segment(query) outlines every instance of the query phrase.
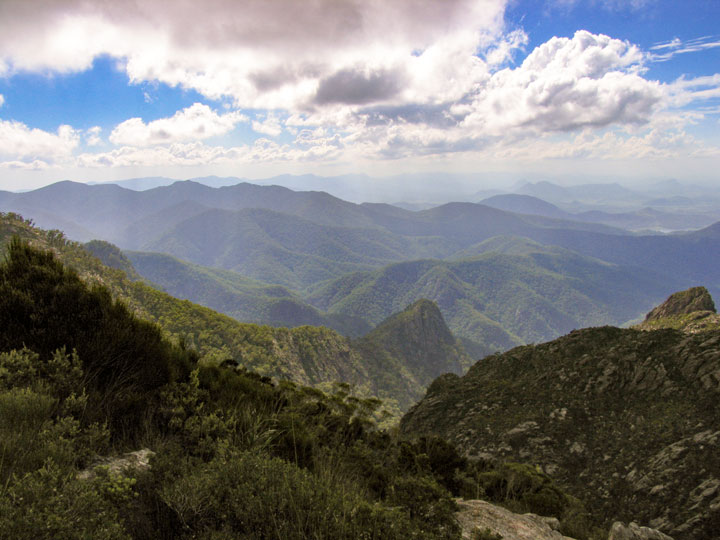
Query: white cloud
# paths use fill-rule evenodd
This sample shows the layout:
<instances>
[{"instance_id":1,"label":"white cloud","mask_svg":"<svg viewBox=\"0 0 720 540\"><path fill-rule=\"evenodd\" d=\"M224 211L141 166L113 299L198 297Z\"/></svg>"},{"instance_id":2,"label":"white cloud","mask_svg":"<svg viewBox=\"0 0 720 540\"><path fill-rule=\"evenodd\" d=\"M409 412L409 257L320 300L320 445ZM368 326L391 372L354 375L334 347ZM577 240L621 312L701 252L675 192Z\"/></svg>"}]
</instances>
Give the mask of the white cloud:
<instances>
[{"instance_id":1,"label":"white cloud","mask_svg":"<svg viewBox=\"0 0 720 540\"><path fill-rule=\"evenodd\" d=\"M278 118L271 114L266 117L264 121L254 120L252 123L252 129L256 132L272 136L277 136L282 133L283 129Z\"/></svg>"},{"instance_id":2,"label":"white cloud","mask_svg":"<svg viewBox=\"0 0 720 540\"><path fill-rule=\"evenodd\" d=\"M6 169L17 170L38 171L50 169L50 165L46 161L40 160L35 160L27 162L16 160L10 161L0 161L0 167Z\"/></svg>"},{"instance_id":3,"label":"white cloud","mask_svg":"<svg viewBox=\"0 0 720 540\"><path fill-rule=\"evenodd\" d=\"M0 95L0 107L2 107L2 104L3 106L5 100L3 95L1 93Z\"/></svg>"},{"instance_id":4,"label":"white cloud","mask_svg":"<svg viewBox=\"0 0 720 540\"><path fill-rule=\"evenodd\" d=\"M238 123L247 121L247 117L237 112L231 112L219 115L206 105L196 103L191 106L175 113L172 117L155 120L145 124L141 118L131 118L116 126L110 134L109 139L114 145L147 146L180 142L202 140L213 137L223 135L231 131Z\"/></svg>"},{"instance_id":5,"label":"white cloud","mask_svg":"<svg viewBox=\"0 0 720 540\"><path fill-rule=\"evenodd\" d=\"M30 128L21 122L0 120L0 157L9 158L14 161L28 163L37 160L56 162L71 157L74 150L79 144L79 135L74 129L64 124L58 128L57 133L52 133L34 128Z\"/></svg>"},{"instance_id":6,"label":"white cloud","mask_svg":"<svg viewBox=\"0 0 720 540\"><path fill-rule=\"evenodd\" d=\"M687 79L683 77L672 83L667 86L668 104L674 107L683 107L695 102L702 102L716 98L720 98L720 74L716 74L711 76L705 76Z\"/></svg>"},{"instance_id":7,"label":"white cloud","mask_svg":"<svg viewBox=\"0 0 720 540\"><path fill-rule=\"evenodd\" d=\"M705 36L699 38L683 41L676 37L672 41L658 43L650 48L651 52L649 55L649 59L656 62L661 62L669 60L678 55L683 54L703 51L720 47L720 36Z\"/></svg>"},{"instance_id":8,"label":"white cloud","mask_svg":"<svg viewBox=\"0 0 720 540\"><path fill-rule=\"evenodd\" d=\"M636 73L641 65L642 53L635 47L622 41L580 30L571 38L553 38L537 48L515 69L507 68L494 73L473 99L471 111L462 124L490 135L506 134L507 130L518 129L532 133L554 131L569 131L588 126L647 122L662 98L662 92L658 83L643 79Z\"/></svg>"},{"instance_id":9,"label":"white cloud","mask_svg":"<svg viewBox=\"0 0 720 540\"><path fill-rule=\"evenodd\" d=\"M60 72L86 70L100 54L117 58L132 82L144 84L146 101L154 101L153 85L158 82L196 90L210 98L221 98L228 112L197 103L166 118L150 121L130 117L101 138L101 128L54 134L7 122L0 125L0 155L27 165L37 159L54 163L73 155L80 138L90 147L111 143L116 147L108 152L85 153L77 157L78 166L150 166L353 159L392 159L429 155L496 152L508 156L532 155L531 147L548 156L561 156L570 152L563 143L547 141L548 134L573 141L581 153L598 155L609 148L638 154L667 146L667 140L657 137L658 118L668 113L681 125L675 135L696 118L676 110L719 96L720 81L713 77L678 81L669 85L645 79L645 63L667 56L720 45L715 37L659 43L647 54L625 41L581 31L570 38L555 37L533 50L519 66L514 61L529 39L522 30L507 32L502 18L508 0L421 0L376 0L318 0L310 3L293 0L178 0L170 10L163 1L3 0L0 4L0 75L19 71ZM244 146L212 146L206 140L230 133L241 122L251 122L238 110L251 109L256 118L249 124L256 133L275 138L285 130L296 137L289 145L263 138ZM617 10L646 8L652 0L588 0L598 7ZM580 0L552 0L545 5L572 7Z\"/></svg>"},{"instance_id":10,"label":"white cloud","mask_svg":"<svg viewBox=\"0 0 720 540\"><path fill-rule=\"evenodd\" d=\"M94 126L86 130L85 137L85 141L87 146L98 146L102 144L102 138L101 140L100 135L102 128L98 126Z\"/></svg>"},{"instance_id":11,"label":"white cloud","mask_svg":"<svg viewBox=\"0 0 720 540\"><path fill-rule=\"evenodd\" d=\"M338 145L333 143L333 139L317 140L303 148L287 145L282 145L268 139L260 138L251 145L243 145L234 147L208 146L201 142L185 143L177 143L166 146L142 147L126 146L106 152L96 153L84 153L76 157L75 165L80 168L131 167L143 167L200 166L231 164L239 165L251 163L305 161L334 159L340 155Z\"/></svg>"},{"instance_id":12,"label":"white cloud","mask_svg":"<svg viewBox=\"0 0 720 540\"><path fill-rule=\"evenodd\" d=\"M309 3L292 0L209 0L205 2L178 0L171 10L161 1L123 2L86 2L82 0L48 0L39 9L36 1L4 0L0 5L0 61L8 64L11 70L56 71L63 72L87 69L96 57L105 54L121 59L131 81L163 82L197 90L210 98L231 97L238 107L301 109L311 104L337 104L333 90L347 89L342 84L361 83L354 98L356 103L380 102L408 96L432 96L417 84L444 75L433 87L443 86L445 92L459 85L461 93L470 79L467 72L476 51L492 44L489 36L501 35L506 0L424 0L419 8L417 0L343 0L321 0Z\"/></svg>"}]
</instances>

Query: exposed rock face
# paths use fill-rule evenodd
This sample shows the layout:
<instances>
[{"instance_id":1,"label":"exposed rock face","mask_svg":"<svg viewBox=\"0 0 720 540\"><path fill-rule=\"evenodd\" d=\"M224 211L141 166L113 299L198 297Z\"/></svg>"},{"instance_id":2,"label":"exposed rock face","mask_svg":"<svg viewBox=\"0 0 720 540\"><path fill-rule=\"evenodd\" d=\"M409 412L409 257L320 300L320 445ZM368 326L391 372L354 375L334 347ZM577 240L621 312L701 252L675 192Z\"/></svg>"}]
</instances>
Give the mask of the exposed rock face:
<instances>
[{"instance_id":1,"label":"exposed rock face","mask_svg":"<svg viewBox=\"0 0 720 540\"><path fill-rule=\"evenodd\" d=\"M668 298L664 303L650 311L646 316L645 321L650 321L668 317L688 314L699 311L705 311L716 312L715 306L712 298L705 287L694 287L687 290L675 293Z\"/></svg>"},{"instance_id":2,"label":"exposed rock face","mask_svg":"<svg viewBox=\"0 0 720 540\"><path fill-rule=\"evenodd\" d=\"M574 540L563 535L555 529L560 525L557 519L538 516L534 514L516 514L508 510L481 500L461 500L457 501L459 509L456 515L462 529L462 540L472 540L476 531L488 531L492 534L500 535L503 540Z\"/></svg>"},{"instance_id":3,"label":"exposed rock face","mask_svg":"<svg viewBox=\"0 0 720 540\"><path fill-rule=\"evenodd\" d=\"M720 329L720 315L717 314L713 300L708 291L703 287L694 287L671 295L665 302L648 313L644 321L635 328L642 330L654 330L664 328L673 328L688 333L695 333Z\"/></svg>"},{"instance_id":4,"label":"exposed rock face","mask_svg":"<svg viewBox=\"0 0 720 540\"><path fill-rule=\"evenodd\" d=\"M673 540L672 538L654 529L639 526L635 523L631 523L626 526L620 522L615 522L612 526L608 540Z\"/></svg>"},{"instance_id":5,"label":"exposed rock face","mask_svg":"<svg viewBox=\"0 0 720 540\"><path fill-rule=\"evenodd\" d=\"M538 464L566 490L582 499L591 512L609 528L614 521L638 521L680 540L717 540L720 529L720 330L690 334L672 330L644 331L606 327L580 330L549 343L519 348L478 361L464 377L445 375L431 384L424 399L406 414L400 425L405 434L435 433L456 442L470 456Z\"/></svg>"}]
</instances>

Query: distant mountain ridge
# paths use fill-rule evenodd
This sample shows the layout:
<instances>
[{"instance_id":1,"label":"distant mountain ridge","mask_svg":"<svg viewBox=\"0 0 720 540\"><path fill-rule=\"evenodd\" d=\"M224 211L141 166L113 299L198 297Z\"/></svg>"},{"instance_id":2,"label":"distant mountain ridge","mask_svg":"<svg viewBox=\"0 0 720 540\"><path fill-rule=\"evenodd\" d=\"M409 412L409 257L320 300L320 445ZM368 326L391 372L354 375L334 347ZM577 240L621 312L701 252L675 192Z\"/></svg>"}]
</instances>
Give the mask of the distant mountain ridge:
<instances>
[{"instance_id":1,"label":"distant mountain ridge","mask_svg":"<svg viewBox=\"0 0 720 540\"><path fill-rule=\"evenodd\" d=\"M572 213L562 209L555 205L537 197L520 194L501 194L480 201L480 203L495 208L517 213L535 215L566 220L603 224L609 226L638 231L645 230L685 230L706 227L716 222L719 214L705 213L698 213L690 211L676 212L667 212L648 207L633 211L619 212L611 212L598 210L584 211Z\"/></svg>"},{"instance_id":2,"label":"distant mountain ridge","mask_svg":"<svg viewBox=\"0 0 720 540\"><path fill-rule=\"evenodd\" d=\"M544 341L585 326L624 322L639 316L638 309L647 309L664 295L669 282L648 272L638 273L638 269L611 265L559 248L549 248L523 239L506 238L489 240L489 251L485 251L482 244L460 253L461 258L447 261L427 260L398 263L376 270L351 274L316 287L305 297L308 302L324 311L361 317L372 324L420 298L429 298L439 305L454 333L485 346L484 354L506 349L521 343Z\"/></svg>"},{"instance_id":3,"label":"distant mountain ridge","mask_svg":"<svg viewBox=\"0 0 720 540\"><path fill-rule=\"evenodd\" d=\"M125 248L165 252L198 264L233 268L221 263L189 257L192 248L184 237L172 234L173 230L183 230L183 223L201 217L211 224L226 212L246 212L261 209L332 228L331 236L342 230L354 230L354 237L341 240L351 252L365 249L354 244L375 233L378 245L398 261L424 257L440 258L498 235L523 236L544 244L556 245L611 262L645 268L716 287L720 284L720 265L714 264L713 253L720 252L720 237L702 231L686 235L634 236L620 229L597 224L507 212L472 203L450 203L419 212L413 212L382 204L353 204L320 192L295 192L283 187L246 184L214 188L191 182L182 182L141 192L124 189L116 185L90 185L62 182L32 192L20 193L0 192L0 208L20 212L30 217L37 213L44 227L55 226L52 220L81 232L88 231L96 238L107 240ZM250 234L254 225L248 222L249 230L239 224L234 231L207 228L203 244L222 253L230 238ZM341 249L321 255L336 269L317 275L315 283L354 269L346 267L346 251ZM388 264L388 257L371 256L367 263L376 267ZM300 251L300 259L290 264L301 269L305 257L319 255ZM413 242L417 245L408 252L397 246ZM261 276L249 274L266 282ZM307 283L309 276L299 281Z\"/></svg>"}]
</instances>

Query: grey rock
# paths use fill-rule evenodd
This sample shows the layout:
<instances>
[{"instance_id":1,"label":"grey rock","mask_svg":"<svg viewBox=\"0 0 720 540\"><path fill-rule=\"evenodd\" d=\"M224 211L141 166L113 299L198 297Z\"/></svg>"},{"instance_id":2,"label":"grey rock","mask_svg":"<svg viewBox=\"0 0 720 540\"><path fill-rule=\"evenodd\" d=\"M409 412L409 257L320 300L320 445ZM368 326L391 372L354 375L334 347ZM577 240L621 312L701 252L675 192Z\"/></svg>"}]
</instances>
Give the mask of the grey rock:
<instances>
[{"instance_id":1,"label":"grey rock","mask_svg":"<svg viewBox=\"0 0 720 540\"><path fill-rule=\"evenodd\" d=\"M559 524L558 519L539 516L534 514L517 514L503 508L481 500L469 500L457 499L459 510L456 515L462 529L462 540L472 540L474 532L488 530L492 533L498 534L505 540L574 540L557 531Z\"/></svg>"},{"instance_id":2,"label":"grey rock","mask_svg":"<svg viewBox=\"0 0 720 540\"><path fill-rule=\"evenodd\" d=\"M125 455L114 457L104 457L97 460L89 467L78 473L78 478L82 480L89 480L96 476L96 469L100 467L107 467L109 472L115 474L125 474L142 470L146 470L150 467L149 460L155 453L149 449L145 448L140 450L124 454Z\"/></svg>"},{"instance_id":3,"label":"grey rock","mask_svg":"<svg viewBox=\"0 0 720 540\"><path fill-rule=\"evenodd\" d=\"M609 540L673 540L671 537L655 529L638 525L632 522L626 526L626 525L620 522L615 522L612 526L608 539Z\"/></svg>"}]
</instances>

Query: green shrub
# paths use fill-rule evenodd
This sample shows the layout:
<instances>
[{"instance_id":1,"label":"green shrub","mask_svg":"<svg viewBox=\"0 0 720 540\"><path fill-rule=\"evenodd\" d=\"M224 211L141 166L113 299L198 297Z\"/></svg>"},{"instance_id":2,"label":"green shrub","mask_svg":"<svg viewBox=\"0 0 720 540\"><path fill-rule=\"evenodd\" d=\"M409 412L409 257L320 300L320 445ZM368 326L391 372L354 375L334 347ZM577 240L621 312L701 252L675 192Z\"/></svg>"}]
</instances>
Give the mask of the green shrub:
<instances>
[{"instance_id":1,"label":"green shrub","mask_svg":"<svg viewBox=\"0 0 720 540\"><path fill-rule=\"evenodd\" d=\"M42 468L13 480L0 494L0 539L15 540L55 540L60 538L68 540L129 540L130 536L126 532L119 518L117 506L131 496L128 486L124 483L118 484L113 478L107 477L91 481L79 481L73 471L63 470L50 459Z\"/></svg>"},{"instance_id":2,"label":"green shrub","mask_svg":"<svg viewBox=\"0 0 720 540\"><path fill-rule=\"evenodd\" d=\"M312 538L343 539L365 538L370 539L421 538L420 533L402 512L366 502L358 493L342 484L327 481L280 459L249 453L244 453L225 459L214 460L162 489L163 501L176 512L183 527L185 538L282 538L288 540ZM442 538L429 534L426 538Z\"/></svg>"}]
</instances>

